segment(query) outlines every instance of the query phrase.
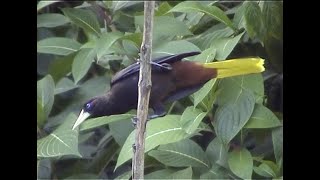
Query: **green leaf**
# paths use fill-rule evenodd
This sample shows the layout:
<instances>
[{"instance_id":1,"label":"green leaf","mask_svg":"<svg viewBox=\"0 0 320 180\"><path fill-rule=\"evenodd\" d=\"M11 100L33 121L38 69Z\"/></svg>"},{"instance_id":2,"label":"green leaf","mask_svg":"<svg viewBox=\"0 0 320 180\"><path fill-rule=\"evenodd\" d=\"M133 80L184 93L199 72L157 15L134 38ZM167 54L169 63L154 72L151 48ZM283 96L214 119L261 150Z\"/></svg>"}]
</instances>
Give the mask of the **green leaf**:
<instances>
[{"instance_id":1,"label":"green leaf","mask_svg":"<svg viewBox=\"0 0 320 180\"><path fill-rule=\"evenodd\" d=\"M62 78L57 84L55 90L54 88L54 92L55 96L57 94L63 93L76 88L79 86L77 85L75 85L70 79L66 78Z\"/></svg>"},{"instance_id":2,"label":"green leaf","mask_svg":"<svg viewBox=\"0 0 320 180\"><path fill-rule=\"evenodd\" d=\"M52 4L56 2L60 2L58 1L53 1L55 0L50 1L46 1L42 0L43 1L39 1L37 5L37 12L41 9Z\"/></svg>"},{"instance_id":3,"label":"green leaf","mask_svg":"<svg viewBox=\"0 0 320 180\"><path fill-rule=\"evenodd\" d=\"M37 103L37 125L41 127L44 125L46 119L46 115L44 111L43 107L40 100L38 98Z\"/></svg>"},{"instance_id":4,"label":"green leaf","mask_svg":"<svg viewBox=\"0 0 320 180\"><path fill-rule=\"evenodd\" d=\"M244 21L245 23L244 15L245 7L245 3L241 5L240 4L240 8L239 6L236 11L233 19L233 23L235 27L239 29L244 28L245 24Z\"/></svg>"},{"instance_id":5,"label":"green leaf","mask_svg":"<svg viewBox=\"0 0 320 180\"><path fill-rule=\"evenodd\" d=\"M130 133L134 130L134 126L133 128L132 123L131 124L129 120L127 121L119 121L113 122L109 124L109 128L112 135L116 142L122 147L125 142ZM130 119L131 116L127 118Z\"/></svg>"},{"instance_id":6,"label":"green leaf","mask_svg":"<svg viewBox=\"0 0 320 180\"><path fill-rule=\"evenodd\" d=\"M46 117L48 117L48 116L51 111L54 100L54 87L55 85L51 75L48 75L46 76L37 82L37 101L41 107L44 111Z\"/></svg>"},{"instance_id":7,"label":"green leaf","mask_svg":"<svg viewBox=\"0 0 320 180\"><path fill-rule=\"evenodd\" d=\"M235 29L235 27L233 27L232 21L228 18L222 10L215 6L206 6L198 2L186 1L185 1L178 4L169 11L170 12L201 12L206 14L223 23L232 29L236 30Z\"/></svg>"},{"instance_id":8,"label":"green leaf","mask_svg":"<svg viewBox=\"0 0 320 180\"><path fill-rule=\"evenodd\" d=\"M148 174L144 176L144 179L165 179L173 173L176 171L169 169L163 169L161 170L155 171Z\"/></svg>"},{"instance_id":9,"label":"green leaf","mask_svg":"<svg viewBox=\"0 0 320 180\"><path fill-rule=\"evenodd\" d=\"M245 28L251 38L253 38L256 36L262 40L263 40L264 32L263 22L261 9L260 8L257 2L253 2L247 1L249 2L245 2L244 6L245 6L244 16L245 20Z\"/></svg>"},{"instance_id":10,"label":"green leaf","mask_svg":"<svg viewBox=\"0 0 320 180\"><path fill-rule=\"evenodd\" d=\"M253 160L251 154L247 149L243 148L238 150L236 149L229 153L228 163L230 168L233 173L240 177L244 179L251 179L253 168Z\"/></svg>"},{"instance_id":11,"label":"green leaf","mask_svg":"<svg viewBox=\"0 0 320 180\"><path fill-rule=\"evenodd\" d=\"M121 37L120 39L124 40L128 40L134 42L136 46L136 47L140 48L140 46L142 42L142 33L129 33L131 34L127 34Z\"/></svg>"},{"instance_id":12,"label":"green leaf","mask_svg":"<svg viewBox=\"0 0 320 180\"><path fill-rule=\"evenodd\" d=\"M262 163L257 167L253 167L253 169L255 172L256 173L260 175L261 176L271 178L271 177L276 178L277 176L276 174L270 166L264 163Z\"/></svg>"},{"instance_id":13,"label":"green leaf","mask_svg":"<svg viewBox=\"0 0 320 180\"><path fill-rule=\"evenodd\" d=\"M69 73L71 72L72 66L73 61L75 56L75 53L56 59L50 64L49 69L48 71L50 75L51 75L55 82L58 82L61 78L65 76Z\"/></svg>"},{"instance_id":14,"label":"green leaf","mask_svg":"<svg viewBox=\"0 0 320 180\"><path fill-rule=\"evenodd\" d=\"M153 38L154 43L165 42L167 42L164 40L172 40L173 37L177 36L181 36L192 35L192 34L187 26L182 22L178 20L173 17L165 16L158 16L154 17ZM143 29L143 24L144 16L135 16L135 24L142 29Z\"/></svg>"},{"instance_id":15,"label":"green leaf","mask_svg":"<svg viewBox=\"0 0 320 180\"><path fill-rule=\"evenodd\" d=\"M124 180L129 180L132 175L132 171L130 170L122 174L115 178L115 180L121 180L119 179Z\"/></svg>"},{"instance_id":16,"label":"green leaf","mask_svg":"<svg viewBox=\"0 0 320 180\"><path fill-rule=\"evenodd\" d=\"M187 137L188 136L180 125L179 118L180 120L180 116L176 115L167 115L167 116L155 119L147 123L147 127L145 143L145 152L149 151L155 147L162 144L166 144L174 142L176 142ZM120 152L115 169L130 159L131 159L133 154L132 149L132 145L134 142L135 131L133 131L128 137Z\"/></svg>"},{"instance_id":17,"label":"green leaf","mask_svg":"<svg viewBox=\"0 0 320 180\"><path fill-rule=\"evenodd\" d=\"M37 52L40 53L52 54L59 55L68 55L79 50L81 46L81 44L76 41L72 39L66 38L56 37L52 37L54 38L48 38L38 41L37 46Z\"/></svg>"},{"instance_id":18,"label":"green leaf","mask_svg":"<svg viewBox=\"0 0 320 180\"><path fill-rule=\"evenodd\" d=\"M37 157L40 158L45 158L60 157L64 155L73 155L81 157L81 156L78 150L78 131L74 130L72 130L72 127L77 118L74 114L69 114L65 120L65 122L49 135L37 141Z\"/></svg>"},{"instance_id":19,"label":"green leaf","mask_svg":"<svg viewBox=\"0 0 320 180\"><path fill-rule=\"evenodd\" d=\"M283 148L283 127L277 127L272 130L272 137L274 153L277 164L282 164Z\"/></svg>"},{"instance_id":20,"label":"green leaf","mask_svg":"<svg viewBox=\"0 0 320 180\"><path fill-rule=\"evenodd\" d=\"M168 16L173 17L175 16L171 13L168 13L168 11L172 8L168 2L161 2L161 3L158 8L159 9L155 10L154 15L157 16Z\"/></svg>"},{"instance_id":21,"label":"green leaf","mask_svg":"<svg viewBox=\"0 0 320 180\"><path fill-rule=\"evenodd\" d=\"M246 91L251 91L255 95L255 99L256 103L262 103L264 95L264 89L263 78L261 74L257 74L253 74L226 78L220 80L218 89L220 92L217 97L217 105L221 105L225 104L229 102L234 102L238 97L241 92Z\"/></svg>"},{"instance_id":22,"label":"green leaf","mask_svg":"<svg viewBox=\"0 0 320 180\"><path fill-rule=\"evenodd\" d=\"M97 59L99 60L102 56L106 54L106 51L109 51L109 49L112 45L113 44L121 37L122 37L122 33L120 32L111 32L109 33L104 33L99 39L96 44Z\"/></svg>"},{"instance_id":23,"label":"green leaf","mask_svg":"<svg viewBox=\"0 0 320 180\"><path fill-rule=\"evenodd\" d=\"M211 47L215 49L216 49L216 57L214 57L218 60L225 60L230 54L241 38L243 36L244 32L234 37L230 37L220 38L215 40Z\"/></svg>"},{"instance_id":24,"label":"green leaf","mask_svg":"<svg viewBox=\"0 0 320 180\"><path fill-rule=\"evenodd\" d=\"M95 53L94 49L81 49L75 57L72 66L72 74L76 85L86 74L91 66L91 65L94 60L96 54Z\"/></svg>"},{"instance_id":25,"label":"green leaf","mask_svg":"<svg viewBox=\"0 0 320 180\"><path fill-rule=\"evenodd\" d=\"M160 146L157 150L153 150L148 153L148 154L156 159L160 162L167 166L180 167L192 166L195 167L203 167L210 168L210 163L206 155L198 144L189 139L186 139L181 141L169 144L163 145Z\"/></svg>"},{"instance_id":26,"label":"green leaf","mask_svg":"<svg viewBox=\"0 0 320 180\"><path fill-rule=\"evenodd\" d=\"M122 9L130 7L134 5L136 5L140 3L143 3L143 1L113 1L112 4L111 10L112 8L114 12Z\"/></svg>"},{"instance_id":27,"label":"green leaf","mask_svg":"<svg viewBox=\"0 0 320 180\"><path fill-rule=\"evenodd\" d=\"M86 33L91 34L95 36L99 37L101 33L100 28L100 26L97 17L92 11L88 10L79 9L73 8L63 8L62 10L65 15L66 16L75 24L83 29Z\"/></svg>"},{"instance_id":28,"label":"green leaf","mask_svg":"<svg viewBox=\"0 0 320 180\"><path fill-rule=\"evenodd\" d=\"M197 51L201 51L198 47L191 43L187 41L183 40L179 40L177 41L170 41L162 44L158 46L153 49L153 54L154 58L157 57L169 55L172 55L186 52ZM187 58L186 58L184 59L189 59Z\"/></svg>"},{"instance_id":29,"label":"green leaf","mask_svg":"<svg viewBox=\"0 0 320 180\"><path fill-rule=\"evenodd\" d=\"M80 179L99 179L99 176L95 174L84 173L81 173L77 174L70 176L64 179L71 179L69 180Z\"/></svg>"},{"instance_id":30,"label":"green leaf","mask_svg":"<svg viewBox=\"0 0 320 180\"><path fill-rule=\"evenodd\" d=\"M44 27L50 28L60 26L65 24L69 22L69 21L66 17L61 14L55 13L47 13L45 14L41 14L37 16L37 28Z\"/></svg>"},{"instance_id":31,"label":"green leaf","mask_svg":"<svg viewBox=\"0 0 320 180\"><path fill-rule=\"evenodd\" d=\"M263 3L262 14L265 26L268 34L278 39L282 39L283 35L283 6L282 2L278 1L267 1Z\"/></svg>"},{"instance_id":32,"label":"green leaf","mask_svg":"<svg viewBox=\"0 0 320 180\"><path fill-rule=\"evenodd\" d=\"M91 119L89 119L87 120L80 125L80 131L88 130L94 128L105 125L110 124L108 123L124 120L128 120L132 118L134 116L131 114L120 114L118 115L105 116ZM132 123L128 121L127 123Z\"/></svg>"},{"instance_id":33,"label":"green leaf","mask_svg":"<svg viewBox=\"0 0 320 180\"><path fill-rule=\"evenodd\" d=\"M271 128L281 126L281 124L279 120L274 114L274 113L264 106L260 104L256 104L253 112L249 120L245 126L243 127L246 128Z\"/></svg>"},{"instance_id":34,"label":"green leaf","mask_svg":"<svg viewBox=\"0 0 320 180\"><path fill-rule=\"evenodd\" d=\"M249 91L239 91L238 98L233 102L228 102L228 103L221 106L219 108L215 114L214 119L215 119L214 123L215 131L217 135L222 141L224 144L228 144L238 133L246 123L249 119L253 111L254 107L254 98L253 94Z\"/></svg>"},{"instance_id":35,"label":"green leaf","mask_svg":"<svg viewBox=\"0 0 320 180\"><path fill-rule=\"evenodd\" d=\"M202 120L206 115L207 113L195 108L196 107L190 106L186 108L181 117L181 119L180 121L182 125L183 129L185 129L186 133L190 134L194 133L194 132L198 127Z\"/></svg>"},{"instance_id":36,"label":"green leaf","mask_svg":"<svg viewBox=\"0 0 320 180\"><path fill-rule=\"evenodd\" d=\"M178 171L177 171L174 173L173 173L166 177L166 179L175 179L173 180L180 179L192 179L192 174L193 172L191 167L188 167L188 168Z\"/></svg>"},{"instance_id":37,"label":"green leaf","mask_svg":"<svg viewBox=\"0 0 320 180\"><path fill-rule=\"evenodd\" d=\"M228 167L227 163L228 151L229 147L226 148L224 144L223 144L219 138L216 138L212 140L208 146L205 152L209 159L211 163L211 164L215 164L215 163L226 168Z\"/></svg>"},{"instance_id":38,"label":"green leaf","mask_svg":"<svg viewBox=\"0 0 320 180\"><path fill-rule=\"evenodd\" d=\"M210 170L203 174L201 174L200 179L238 179L236 178L227 170L220 166L213 164L212 168Z\"/></svg>"}]
</instances>

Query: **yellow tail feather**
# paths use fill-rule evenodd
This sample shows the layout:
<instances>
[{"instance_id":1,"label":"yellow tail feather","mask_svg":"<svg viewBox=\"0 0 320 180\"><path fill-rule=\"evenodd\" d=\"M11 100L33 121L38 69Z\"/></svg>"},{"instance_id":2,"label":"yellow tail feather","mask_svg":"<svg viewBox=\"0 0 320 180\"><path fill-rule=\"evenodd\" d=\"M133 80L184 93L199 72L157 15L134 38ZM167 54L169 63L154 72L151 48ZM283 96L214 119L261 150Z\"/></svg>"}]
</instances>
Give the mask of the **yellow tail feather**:
<instances>
[{"instance_id":1,"label":"yellow tail feather","mask_svg":"<svg viewBox=\"0 0 320 180\"><path fill-rule=\"evenodd\" d=\"M215 78L222 78L240 75L250 74L263 72L265 69L263 65L264 65L264 59L258 58L241 58L237 59L234 59L216 62L207 63L203 64L204 67L217 69L217 77Z\"/></svg>"}]
</instances>

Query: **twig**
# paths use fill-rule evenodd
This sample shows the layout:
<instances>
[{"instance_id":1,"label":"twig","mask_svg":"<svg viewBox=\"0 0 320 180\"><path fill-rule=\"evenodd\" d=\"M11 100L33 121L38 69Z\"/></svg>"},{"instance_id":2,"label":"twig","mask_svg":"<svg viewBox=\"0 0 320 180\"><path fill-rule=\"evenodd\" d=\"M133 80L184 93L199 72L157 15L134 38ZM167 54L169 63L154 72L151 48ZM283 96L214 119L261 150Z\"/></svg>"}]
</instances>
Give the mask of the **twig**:
<instances>
[{"instance_id":1,"label":"twig","mask_svg":"<svg viewBox=\"0 0 320 180\"><path fill-rule=\"evenodd\" d=\"M149 102L150 93L152 85L151 78L151 66L152 42L153 21L155 1L144 1L144 26L143 39L140 51L141 52L140 63L140 68L138 88L138 98L137 117L138 119L137 124L137 128L135 136L134 155L132 163L132 179L143 179L144 175L144 158L145 138L146 122L147 122Z\"/></svg>"}]
</instances>

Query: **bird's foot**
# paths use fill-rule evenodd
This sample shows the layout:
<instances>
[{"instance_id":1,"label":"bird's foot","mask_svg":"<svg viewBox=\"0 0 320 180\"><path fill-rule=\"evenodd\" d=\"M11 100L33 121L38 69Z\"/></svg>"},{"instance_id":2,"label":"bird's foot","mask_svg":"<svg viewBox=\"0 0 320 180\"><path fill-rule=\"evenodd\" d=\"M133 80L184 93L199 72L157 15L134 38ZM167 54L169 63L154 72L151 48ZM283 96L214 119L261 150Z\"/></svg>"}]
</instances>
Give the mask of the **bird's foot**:
<instances>
[{"instance_id":1,"label":"bird's foot","mask_svg":"<svg viewBox=\"0 0 320 180\"><path fill-rule=\"evenodd\" d=\"M132 148L134 153L136 152L136 145L134 144L132 144Z\"/></svg>"}]
</instances>

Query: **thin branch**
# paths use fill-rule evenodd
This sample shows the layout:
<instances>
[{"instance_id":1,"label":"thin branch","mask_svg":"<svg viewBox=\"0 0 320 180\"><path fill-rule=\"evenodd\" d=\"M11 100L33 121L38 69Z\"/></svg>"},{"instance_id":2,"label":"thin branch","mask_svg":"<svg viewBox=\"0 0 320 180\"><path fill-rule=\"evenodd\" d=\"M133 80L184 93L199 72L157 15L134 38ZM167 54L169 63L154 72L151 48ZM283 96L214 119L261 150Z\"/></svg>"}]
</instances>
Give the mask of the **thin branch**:
<instances>
[{"instance_id":1,"label":"thin branch","mask_svg":"<svg viewBox=\"0 0 320 180\"><path fill-rule=\"evenodd\" d=\"M134 155L132 163L132 179L143 179L144 175L144 158L145 138L146 122L147 122L149 102L150 93L152 85L151 78L151 66L152 42L153 21L155 1L144 1L144 26L143 39L140 51L141 52L140 63L140 70L138 88L138 98L137 117L138 119L137 124L137 128L135 136L135 142Z\"/></svg>"}]
</instances>

